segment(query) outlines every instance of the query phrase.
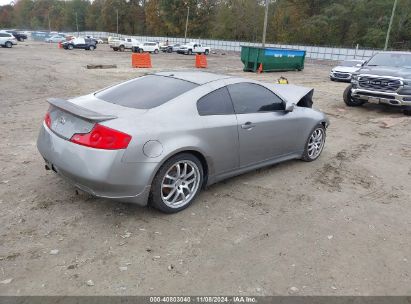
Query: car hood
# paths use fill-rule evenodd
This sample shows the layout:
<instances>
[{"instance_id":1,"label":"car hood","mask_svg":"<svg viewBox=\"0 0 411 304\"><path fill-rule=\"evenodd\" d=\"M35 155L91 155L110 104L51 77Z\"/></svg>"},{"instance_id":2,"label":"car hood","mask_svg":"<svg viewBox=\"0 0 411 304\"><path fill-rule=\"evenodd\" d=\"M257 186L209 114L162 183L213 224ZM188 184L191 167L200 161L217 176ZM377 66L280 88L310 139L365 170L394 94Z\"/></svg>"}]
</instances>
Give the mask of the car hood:
<instances>
[{"instance_id":1,"label":"car hood","mask_svg":"<svg viewBox=\"0 0 411 304\"><path fill-rule=\"evenodd\" d=\"M398 77L406 79L411 79L411 68L390 67L388 66L365 66L359 70L356 74L367 74L379 76L383 76Z\"/></svg>"},{"instance_id":2,"label":"car hood","mask_svg":"<svg viewBox=\"0 0 411 304\"><path fill-rule=\"evenodd\" d=\"M268 87L275 93L285 101L292 104L296 104L303 98L308 94L309 94L314 90L311 88L289 84L268 84L267 87Z\"/></svg>"},{"instance_id":3,"label":"car hood","mask_svg":"<svg viewBox=\"0 0 411 304\"><path fill-rule=\"evenodd\" d=\"M337 72L341 72L352 73L358 70L360 68L358 67L353 66L355 67L353 67L341 66L337 66L333 68L332 71Z\"/></svg>"}]
</instances>

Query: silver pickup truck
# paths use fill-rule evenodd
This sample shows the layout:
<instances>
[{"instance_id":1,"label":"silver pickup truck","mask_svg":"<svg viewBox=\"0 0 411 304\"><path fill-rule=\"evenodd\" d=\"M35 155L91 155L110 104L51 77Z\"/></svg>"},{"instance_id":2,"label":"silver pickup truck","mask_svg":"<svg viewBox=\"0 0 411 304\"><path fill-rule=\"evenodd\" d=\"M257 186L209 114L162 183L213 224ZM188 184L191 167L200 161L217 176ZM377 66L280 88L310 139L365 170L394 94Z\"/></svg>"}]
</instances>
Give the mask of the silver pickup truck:
<instances>
[{"instance_id":1,"label":"silver pickup truck","mask_svg":"<svg viewBox=\"0 0 411 304\"><path fill-rule=\"evenodd\" d=\"M131 38L117 38L119 39L114 39L110 42L109 46L115 51L123 51L127 49L133 50L132 49L140 44L140 42L135 39Z\"/></svg>"},{"instance_id":2,"label":"silver pickup truck","mask_svg":"<svg viewBox=\"0 0 411 304\"><path fill-rule=\"evenodd\" d=\"M375 54L372 58L365 62L359 70L352 74L351 85L346 88L343 95L344 101L348 106L360 106L366 103L384 104L402 108L405 115L411 115L411 52L383 52Z\"/></svg>"}]
</instances>

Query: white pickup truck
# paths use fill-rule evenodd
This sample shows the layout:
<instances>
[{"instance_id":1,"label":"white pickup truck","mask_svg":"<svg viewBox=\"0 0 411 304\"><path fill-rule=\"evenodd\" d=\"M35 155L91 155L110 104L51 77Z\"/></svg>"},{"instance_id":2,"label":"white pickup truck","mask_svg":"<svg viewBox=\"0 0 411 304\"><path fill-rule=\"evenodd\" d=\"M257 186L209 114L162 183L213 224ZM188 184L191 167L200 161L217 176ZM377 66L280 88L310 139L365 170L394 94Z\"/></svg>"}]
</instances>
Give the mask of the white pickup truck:
<instances>
[{"instance_id":1,"label":"white pickup truck","mask_svg":"<svg viewBox=\"0 0 411 304\"><path fill-rule=\"evenodd\" d=\"M131 38L120 38L111 40L109 47L110 46L114 51L123 51L126 49L130 49L130 50L134 47L139 45L141 43L135 39Z\"/></svg>"},{"instance_id":2,"label":"white pickup truck","mask_svg":"<svg viewBox=\"0 0 411 304\"><path fill-rule=\"evenodd\" d=\"M207 55L209 54L211 50L210 47L208 47L204 46L199 43L193 42L189 42L189 43L182 45L177 51L178 53L183 54L189 54L187 55L196 54L203 54Z\"/></svg>"}]
</instances>

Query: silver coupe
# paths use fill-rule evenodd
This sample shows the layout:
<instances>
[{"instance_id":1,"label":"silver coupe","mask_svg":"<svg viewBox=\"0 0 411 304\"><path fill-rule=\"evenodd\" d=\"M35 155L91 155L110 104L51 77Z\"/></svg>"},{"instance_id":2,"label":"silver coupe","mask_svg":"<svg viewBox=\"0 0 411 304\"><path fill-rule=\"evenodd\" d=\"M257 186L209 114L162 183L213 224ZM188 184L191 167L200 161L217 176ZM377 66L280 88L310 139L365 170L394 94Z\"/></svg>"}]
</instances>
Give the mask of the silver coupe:
<instances>
[{"instance_id":1,"label":"silver coupe","mask_svg":"<svg viewBox=\"0 0 411 304\"><path fill-rule=\"evenodd\" d=\"M69 181L76 187L95 196L143 205L150 204L163 212L172 213L184 209L194 201L202 188L227 178L268 165L292 159L312 161L319 157L324 147L328 120L324 114L311 108L313 89L298 86L264 83L248 79L202 72L162 72L133 79L81 97L67 100L54 98L48 99L49 107L39 134L37 146L46 163L45 168L54 171Z\"/></svg>"}]
</instances>

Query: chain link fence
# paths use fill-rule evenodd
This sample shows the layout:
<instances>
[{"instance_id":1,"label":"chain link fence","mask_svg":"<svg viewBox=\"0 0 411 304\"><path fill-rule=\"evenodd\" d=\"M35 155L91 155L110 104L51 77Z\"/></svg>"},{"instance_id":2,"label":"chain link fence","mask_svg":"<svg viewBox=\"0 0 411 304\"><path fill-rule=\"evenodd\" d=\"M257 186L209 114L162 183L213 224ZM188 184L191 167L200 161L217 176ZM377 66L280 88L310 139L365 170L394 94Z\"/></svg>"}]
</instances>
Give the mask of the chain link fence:
<instances>
[{"instance_id":1,"label":"chain link fence","mask_svg":"<svg viewBox=\"0 0 411 304\"><path fill-rule=\"evenodd\" d=\"M366 60L381 50L374 49L354 48L322 47L324 46L295 45L281 44L266 44L266 47L271 48L302 50L306 51L306 58L317 60L329 60L336 61L356 59L361 60ZM135 36L119 34L107 32L86 31L84 32L78 32L79 36L91 36L98 38L118 37L123 38L127 37L130 38L134 38L142 42L149 41L167 41L171 44L180 43L180 44L185 42L185 38L169 37L147 36ZM210 39L199 39L187 38L187 41L195 41L208 46L213 50L240 52L242 45L247 46L260 46L262 44L243 41L212 40ZM69 35L77 36L77 32L73 32Z\"/></svg>"}]
</instances>

